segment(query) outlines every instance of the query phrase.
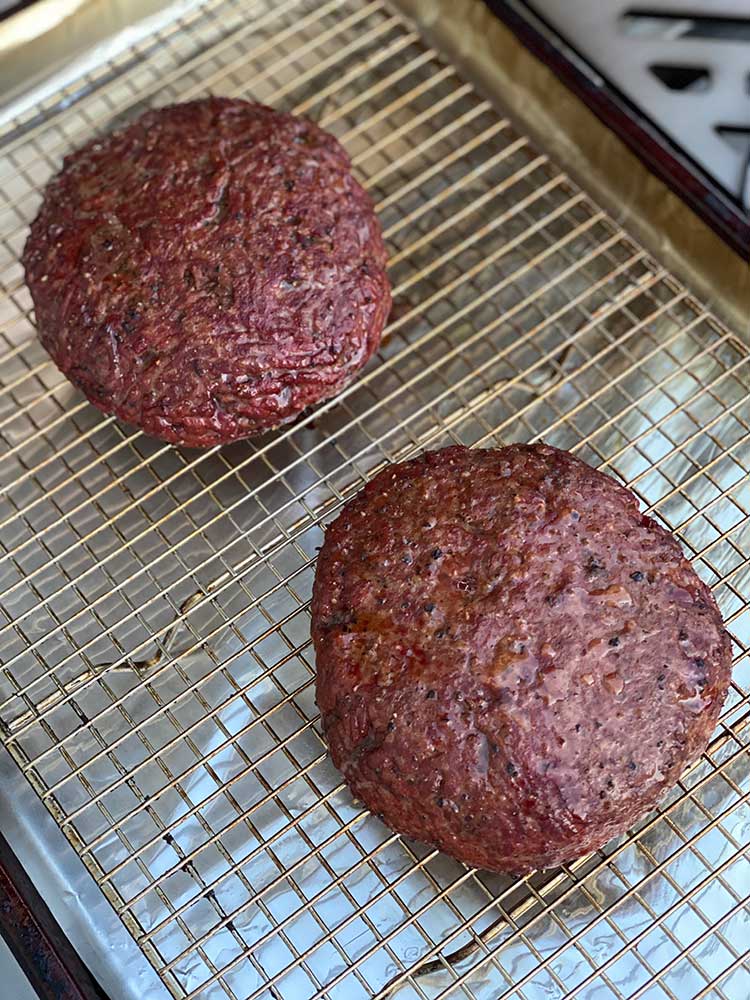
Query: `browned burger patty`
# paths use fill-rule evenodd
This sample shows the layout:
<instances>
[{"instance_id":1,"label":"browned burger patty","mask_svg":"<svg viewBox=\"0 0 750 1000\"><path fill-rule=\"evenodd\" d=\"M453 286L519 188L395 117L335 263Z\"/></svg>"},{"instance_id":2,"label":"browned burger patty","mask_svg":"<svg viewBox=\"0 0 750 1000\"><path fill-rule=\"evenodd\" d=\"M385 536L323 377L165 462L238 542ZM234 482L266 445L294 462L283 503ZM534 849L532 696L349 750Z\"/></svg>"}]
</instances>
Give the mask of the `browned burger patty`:
<instances>
[{"instance_id":1,"label":"browned burger patty","mask_svg":"<svg viewBox=\"0 0 750 1000\"><path fill-rule=\"evenodd\" d=\"M22 258L41 340L60 369L96 406L162 439L192 446L209 446L259 433L296 417L305 407L331 396L349 383L377 348L390 305L385 250L370 198L351 175L349 158L336 139L308 121L240 100L212 98L151 111L130 125L91 142L65 159L61 172L48 184Z\"/></svg>"},{"instance_id":2,"label":"browned burger patty","mask_svg":"<svg viewBox=\"0 0 750 1000\"><path fill-rule=\"evenodd\" d=\"M690 567L675 539L639 510L634 494L572 456L550 447L517 445L493 451L449 447L385 469L348 505L329 529L318 562L312 608L317 667L317 698L331 754L355 795L393 829L436 846L469 865L518 873L553 866L585 854L625 831L706 747L727 689L731 666L730 642L711 592Z\"/></svg>"}]
</instances>

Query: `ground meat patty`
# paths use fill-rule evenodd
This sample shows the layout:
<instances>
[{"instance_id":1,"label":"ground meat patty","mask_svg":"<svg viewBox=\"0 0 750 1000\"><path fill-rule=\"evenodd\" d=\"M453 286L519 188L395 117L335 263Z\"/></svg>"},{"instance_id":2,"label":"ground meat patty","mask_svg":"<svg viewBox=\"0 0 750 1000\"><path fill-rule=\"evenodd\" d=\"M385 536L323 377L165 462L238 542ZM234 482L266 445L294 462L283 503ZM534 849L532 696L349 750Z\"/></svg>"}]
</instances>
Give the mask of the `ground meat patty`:
<instances>
[{"instance_id":1,"label":"ground meat patty","mask_svg":"<svg viewBox=\"0 0 750 1000\"><path fill-rule=\"evenodd\" d=\"M294 418L306 407L335 394L353 378L377 348L390 305L384 244L369 196L351 175L348 156L336 139L308 121L240 100L212 98L150 111L134 123L93 141L65 159L62 170L48 185L22 258L41 340L61 370L96 406L162 439L192 446L209 446L258 433Z\"/></svg>"},{"instance_id":2,"label":"ground meat patty","mask_svg":"<svg viewBox=\"0 0 750 1000\"><path fill-rule=\"evenodd\" d=\"M317 698L332 757L356 796L396 831L437 846L465 863L486 869L519 873L553 866L588 853L622 832L651 807L707 745L728 686L731 666L730 642L711 592L690 567L675 539L640 511L634 494L569 454L543 445L516 445L498 450L447 448L383 470L345 509L329 529L318 562L312 608L317 667Z\"/></svg>"}]
</instances>

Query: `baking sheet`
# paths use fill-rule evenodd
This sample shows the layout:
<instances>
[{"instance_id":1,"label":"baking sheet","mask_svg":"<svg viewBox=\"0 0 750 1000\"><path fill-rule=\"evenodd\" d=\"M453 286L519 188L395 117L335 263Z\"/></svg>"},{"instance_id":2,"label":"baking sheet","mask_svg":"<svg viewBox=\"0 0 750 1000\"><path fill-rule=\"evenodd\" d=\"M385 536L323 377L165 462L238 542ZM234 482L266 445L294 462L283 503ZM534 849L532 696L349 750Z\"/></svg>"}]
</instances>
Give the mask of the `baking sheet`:
<instances>
[{"instance_id":1,"label":"baking sheet","mask_svg":"<svg viewBox=\"0 0 750 1000\"><path fill-rule=\"evenodd\" d=\"M748 503L741 480L748 471L750 351L511 122L480 96L385 3L252 3L216 1L184 29L155 38L146 53L71 98L50 93L43 117L28 108L12 141L13 195L5 214L3 329L11 349L2 366L1 421L9 450L3 483L4 547L25 553L18 572L8 563L3 606L24 630L6 650L3 702L4 739L175 996L265 996L300 998L380 996L397 976L402 1000L466 991L475 998L560 996L579 987L586 998L618 997L657 972L679 1000L725 971L743 973L750 884L740 853L747 836L747 678ZM316 544L336 507L384 462L451 441L489 443L542 436L621 476L680 534L720 597L738 642L738 681L716 744L642 834L565 871L519 883L472 872L393 836L352 802L324 753L314 709L307 601ZM38 190L68 145L147 103L163 103L208 91L243 94L313 115L342 137L377 201L387 231L397 296L388 339L362 380L315 415L262 441L198 455L152 442L92 410L54 370L35 341L17 259ZM746 1000L741 979L718 983L724 1000ZM692 932L706 934L698 965L683 953ZM642 948L637 936L663 916ZM146 672L132 666L164 651ZM67 627L45 616L50 603ZM19 698L9 676L29 691Z\"/></svg>"}]
</instances>

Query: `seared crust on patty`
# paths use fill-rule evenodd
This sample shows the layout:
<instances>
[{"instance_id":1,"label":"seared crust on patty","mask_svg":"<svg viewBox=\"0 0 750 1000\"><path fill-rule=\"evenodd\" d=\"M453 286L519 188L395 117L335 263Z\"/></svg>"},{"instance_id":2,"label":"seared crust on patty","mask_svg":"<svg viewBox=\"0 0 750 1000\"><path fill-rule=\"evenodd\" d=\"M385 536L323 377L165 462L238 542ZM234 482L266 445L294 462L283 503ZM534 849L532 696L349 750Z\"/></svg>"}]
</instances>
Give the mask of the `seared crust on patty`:
<instances>
[{"instance_id":1,"label":"seared crust on patty","mask_svg":"<svg viewBox=\"0 0 750 1000\"><path fill-rule=\"evenodd\" d=\"M312 609L317 668L317 699L332 757L355 795L394 830L436 846L471 866L518 873L557 865L597 849L649 810L704 748L715 726L731 675L730 642L711 592L695 573L674 538L640 510L634 494L567 453L542 445L516 445L498 450L443 449L382 470L344 509L328 530L318 561Z\"/></svg>"},{"instance_id":2,"label":"seared crust on patty","mask_svg":"<svg viewBox=\"0 0 750 1000\"><path fill-rule=\"evenodd\" d=\"M349 157L336 139L310 122L241 100L210 98L148 112L132 124L94 140L65 159L61 172L49 182L22 256L41 340L60 369L99 407L157 437L186 445L208 446L256 434L285 422L346 386L376 350L390 306L385 247L369 196L351 175Z\"/></svg>"}]
</instances>

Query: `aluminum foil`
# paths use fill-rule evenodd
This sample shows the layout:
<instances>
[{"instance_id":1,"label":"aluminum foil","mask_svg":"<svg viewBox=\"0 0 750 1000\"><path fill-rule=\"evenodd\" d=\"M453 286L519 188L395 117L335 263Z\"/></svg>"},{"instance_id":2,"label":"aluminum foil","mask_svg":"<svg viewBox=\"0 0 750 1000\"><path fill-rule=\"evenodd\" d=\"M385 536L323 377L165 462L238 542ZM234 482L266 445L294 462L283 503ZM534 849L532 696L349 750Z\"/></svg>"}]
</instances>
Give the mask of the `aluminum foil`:
<instances>
[{"instance_id":1,"label":"aluminum foil","mask_svg":"<svg viewBox=\"0 0 750 1000\"><path fill-rule=\"evenodd\" d=\"M113 1000L167 1000L169 993L141 952L50 815L44 807L7 752L0 752L0 828L63 930L106 993Z\"/></svg>"},{"instance_id":2,"label":"aluminum foil","mask_svg":"<svg viewBox=\"0 0 750 1000\"><path fill-rule=\"evenodd\" d=\"M200 0L41 0L0 22L0 126L6 126L16 117L76 79L83 83L85 75L109 62L124 50L147 38L191 8L198 6Z\"/></svg>"}]
</instances>

